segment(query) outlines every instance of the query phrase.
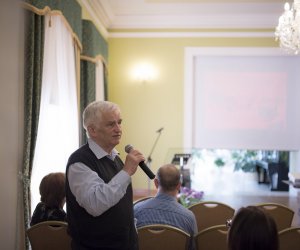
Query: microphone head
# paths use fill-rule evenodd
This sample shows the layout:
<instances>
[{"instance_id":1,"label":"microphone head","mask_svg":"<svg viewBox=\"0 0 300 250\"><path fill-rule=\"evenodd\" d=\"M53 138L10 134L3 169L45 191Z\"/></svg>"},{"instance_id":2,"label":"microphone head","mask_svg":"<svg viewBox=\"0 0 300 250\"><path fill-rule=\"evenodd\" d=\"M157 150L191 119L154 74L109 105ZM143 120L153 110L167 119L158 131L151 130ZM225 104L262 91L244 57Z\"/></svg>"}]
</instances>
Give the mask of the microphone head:
<instances>
[{"instance_id":1,"label":"microphone head","mask_svg":"<svg viewBox=\"0 0 300 250\"><path fill-rule=\"evenodd\" d=\"M133 148L133 146L129 144L125 146L125 151L126 153L130 153L130 152Z\"/></svg>"}]
</instances>

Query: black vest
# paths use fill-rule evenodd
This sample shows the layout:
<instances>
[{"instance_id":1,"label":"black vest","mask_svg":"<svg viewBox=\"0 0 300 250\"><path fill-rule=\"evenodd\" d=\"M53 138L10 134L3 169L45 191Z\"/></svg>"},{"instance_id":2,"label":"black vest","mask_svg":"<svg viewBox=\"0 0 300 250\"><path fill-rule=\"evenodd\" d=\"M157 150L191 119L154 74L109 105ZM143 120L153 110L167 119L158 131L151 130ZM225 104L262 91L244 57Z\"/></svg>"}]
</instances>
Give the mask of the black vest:
<instances>
[{"instance_id":1,"label":"black vest","mask_svg":"<svg viewBox=\"0 0 300 250\"><path fill-rule=\"evenodd\" d=\"M69 232L73 240L78 244L89 249L108 249L129 250L137 249L137 236L134 224L132 188L131 183L127 188L126 193L118 203L99 216L95 217L86 212L86 210L79 205L76 200L70 189L68 178L66 178L66 193L67 215L68 224L69 228ZM81 162L97 173L99 177L107 184L123 167L123 163L117 155L114 161L113 161L106 156L98 160L87 144L85 144L71 155L67 164L66 174L68 172L70 165L76 162Z\"/></svg>"}]
</instances>

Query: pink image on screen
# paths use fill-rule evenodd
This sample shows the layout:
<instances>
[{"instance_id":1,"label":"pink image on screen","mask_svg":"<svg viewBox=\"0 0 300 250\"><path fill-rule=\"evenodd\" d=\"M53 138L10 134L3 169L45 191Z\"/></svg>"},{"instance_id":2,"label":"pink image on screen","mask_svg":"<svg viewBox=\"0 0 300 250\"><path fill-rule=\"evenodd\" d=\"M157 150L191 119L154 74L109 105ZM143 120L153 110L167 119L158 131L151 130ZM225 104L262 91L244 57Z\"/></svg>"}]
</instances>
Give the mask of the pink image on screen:
<instances>
[{"instance_id":1,"label":"pink image on screen","mask_svg":"<svg viewBox=\"0 0 300 250\"><path fill-rule=\"evenodd\" d=\"M222 129L251 129L255 130L268 129L280 130L286 128L286 115L287 77L285 73L271 72L216 72L208 72L203 77L203 86L202 91L206 93L202 96L203 112L202 121L205 129L213 129L217 130Z\"/></svg>"}]
</instances>

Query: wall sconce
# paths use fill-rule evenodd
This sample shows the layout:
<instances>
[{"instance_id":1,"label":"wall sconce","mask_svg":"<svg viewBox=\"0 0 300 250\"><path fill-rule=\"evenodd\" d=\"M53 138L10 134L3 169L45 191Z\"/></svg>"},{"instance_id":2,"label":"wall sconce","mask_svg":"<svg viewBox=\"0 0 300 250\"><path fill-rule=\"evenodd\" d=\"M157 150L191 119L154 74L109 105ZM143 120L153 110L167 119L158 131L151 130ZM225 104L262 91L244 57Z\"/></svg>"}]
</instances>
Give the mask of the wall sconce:
<instances>
[{"instance_id":1,"label":"wall sconce","mask_svg":"<svg viewBox=\"0 0 300 250\"><path fill-rule=\"evenodd\" d=\"M141 63L137 65L133 68L133 76L135 80L140 82L144 83L148 82L152 80L157 76L157 72L155 68L151 64L147 63Z\"/></svg>"}]
</instances>

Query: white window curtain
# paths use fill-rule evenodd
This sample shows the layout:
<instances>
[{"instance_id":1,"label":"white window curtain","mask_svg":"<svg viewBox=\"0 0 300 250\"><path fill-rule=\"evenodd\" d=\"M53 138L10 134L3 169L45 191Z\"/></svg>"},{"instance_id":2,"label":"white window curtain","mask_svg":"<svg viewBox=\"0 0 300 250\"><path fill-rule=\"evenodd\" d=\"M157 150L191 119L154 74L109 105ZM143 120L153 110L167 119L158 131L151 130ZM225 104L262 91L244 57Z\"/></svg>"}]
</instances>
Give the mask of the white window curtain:
<instances>
[{"instance_id":1,"label":"white window curtain","mask_svg":"<svg viewBox=\"0 0 300 250\"><path fill-rule=\"evenodd\" d=\"M70 31L67 27L62 16L58 15L47 15L45 18L45 39L44 56L42 84L41 101L39 123L36 148L33 165L31 181L31 192L32 196L31 205L33 212L37 204L40 200L39 185L42 178L49 173L54 172L65 172L66 164L69 156L79 145L78 110L77 102L76 81L75 59L73 39Z\"/></svg>"},{"instance_id":2,"label":"white window curtain","mask_svg":"<svg viewBox=\"0 0 300 250\"><path fill-rule=\"evenodd\" d=\"M104 91L104 69L103 62L99 59L96 64L96 99L97 101L101 101L104 100L105 96Z\"/></svg>"}]
</instances>

